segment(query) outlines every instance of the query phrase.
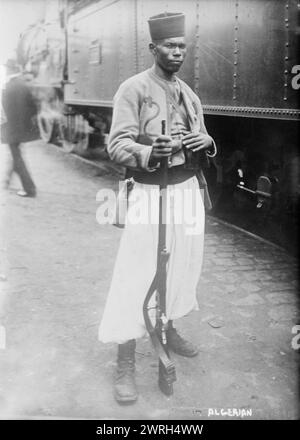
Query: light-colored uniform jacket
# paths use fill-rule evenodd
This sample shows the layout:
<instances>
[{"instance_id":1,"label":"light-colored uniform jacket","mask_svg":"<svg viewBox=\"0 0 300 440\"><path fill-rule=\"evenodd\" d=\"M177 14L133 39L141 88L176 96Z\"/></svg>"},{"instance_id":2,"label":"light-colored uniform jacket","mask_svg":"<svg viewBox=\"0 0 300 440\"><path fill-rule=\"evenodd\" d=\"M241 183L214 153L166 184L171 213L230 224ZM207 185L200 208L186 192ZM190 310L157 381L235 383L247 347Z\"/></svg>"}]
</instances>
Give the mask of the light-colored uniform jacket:
<instances>
[{"instance_id":1,"label":"light-colored uniform jacket","mask_svg":"<svg viewBox=\"0 0 300 440\"><path fill-rule=\"evenodd\" d=\"M171 123L170 119L171 109L171 97L167 85L154 72L154 66L128 79L121 84L114 98L114 109L107 151L112 160L130 169L145 171L155 171L155 168L149 168L148 164L153 142L161 133L161 121L166 119L166 134L171 136ZM180 85L183 100L187 113L191 131L197 131L208 134L204 123L202 106L199 98L185 82L177 78ZM183 151L181 150L171 157L171 167L183 164L185 160ZM197 176L201 187L207 190L207 184L201 169ZM209 196L207 192L205 199Z\"/></svg>"}]
</instances>

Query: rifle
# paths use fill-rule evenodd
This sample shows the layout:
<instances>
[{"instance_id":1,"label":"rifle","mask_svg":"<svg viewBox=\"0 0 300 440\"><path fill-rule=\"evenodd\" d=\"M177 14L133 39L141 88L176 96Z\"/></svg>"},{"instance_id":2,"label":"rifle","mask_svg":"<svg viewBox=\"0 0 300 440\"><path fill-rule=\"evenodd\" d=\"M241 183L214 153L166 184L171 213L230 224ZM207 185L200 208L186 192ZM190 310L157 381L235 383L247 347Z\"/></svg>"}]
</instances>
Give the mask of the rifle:
<instances>
[{"instance_id":1,"label":"rifle","mask_svg":"<svg viewBox=\"0 0 300 440\"><path fill-rule=\"evenodd\" d=\"M143 312L146 328L149 333L152 342L159 359L159 375L158 384L162 392L168 396L173 394L173 383L176 379L175 366L169 356L167 345L166 333L168 322L166 315L166 295L167 273L167 264L169 257L166 247L166 193L168 178L168 158L162 158L160 162L160 166L162 170L162 177L159 189L159 229L157 255L157 265L156 272L143 304ZM150 317L148 313L150 309L149 302L152 296L156 291L156 323L155 328L152 324ZM165 129L166 121L162 120L162 134L165 134Z\"/></svg>"}]
</instances>

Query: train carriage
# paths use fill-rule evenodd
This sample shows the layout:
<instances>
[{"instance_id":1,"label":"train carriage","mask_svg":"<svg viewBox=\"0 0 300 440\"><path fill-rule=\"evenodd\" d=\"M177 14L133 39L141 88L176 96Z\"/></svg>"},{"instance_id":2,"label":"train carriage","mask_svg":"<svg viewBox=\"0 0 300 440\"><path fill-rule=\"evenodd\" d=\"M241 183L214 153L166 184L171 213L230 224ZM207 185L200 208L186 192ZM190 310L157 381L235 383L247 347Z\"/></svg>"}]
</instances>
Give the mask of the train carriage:
<instances>
[{"instance_id":1,"label":"train carriage","mask_svg":"<svg viewBox=\"0 0 300 440\"><path fill-rule=\"evenodd\" d=\"M84 125L88 136L94 131L85 120L89 123L99 115L100 120L105 121L108 130L113 96L122 81L150 66L152 62L148 48L149 36L146 18L162 11L183 11L186 15L187 40L189 51L180 76L200 95L206 115L252 118L293 121L299 119L298 101L300 81L300 67L297 57L299 34L299 17L300 5L298 0L188 0L183 1L140 0L64 0L64 23L56 34L65 35L66 49L66 70L62 69L62 45L53 44L54 38L50 35L44 44L47 56L41 57L45 32L37 31L30 45L40 47L37 56L40 67L36 83L45 87L45 69L48 76L48 87L53 86L54 59L58 60L55 75L56 88L59 83L59 75L64 91L64 102L69 108L68 129L66 133L72 138L77 139L75 129L81 131ZM90 144L81 138L82 148L87 148ZM215 126L222 125L221 120L215 119ZM34 58L28 49L26 56ZM43 42L38 45L39 37Z\"/></svg>"},{"instance_id":2,"label":"train carriage","mask_svg":"<svg viewBox=\"0 0 300 440\"><path fill-rule=\"evenodd\" d=\"M74 105L111 106L113 96L119 84L125 79L151 65L151 57L147 47L149 40L147 25L147 18L164 10L180 10L186 14L187 39L189 52L181 73L182 77L201 97L207 114L270 118L295 119L300 117L297 105L300 68L297 64L297 52L299 1L243 0L186 0L182 2L174 0L168 2L143 0L102 0L76 12L70 16L68 26L68 70L70 83L65 88L65 102Z\"/></svg>"},{"instance_id":3,"label":"train carriage","mask_svg":"<svg viewBox=\"0 0 300 440\"><path fill-rule=\"evenodd\" d=\"M296 155L298 137L300 69L297 57L300 3L295 0L187 0L183 1L139 0L103 0L96 2L78 2L79 8L69 16L67 31L68 55L68 82L65 87L65 102L70 110L65 127L71 138L63 140L70 150L81 151L89 146L98 145L106 138L100 135L101 130L109 131L113 96L121 82L127 78L151 66L152 60L148 47L149 39L147 20L150 16L165 11L183 11L186 16L188 54L179 76L201 97L209 131L217 141L221 157L209 173L208 179L225 185L230 177L231 167L238 167L238 158L249 157L247 183L254 191L260 173L274 174L273 178L278 179L291 155Z\"/></svg>"},{"instance_id":4,"label":"train carriage","mask_svg":"<svg viewBox=\"0 0 300 440\"><path fill-rule=\"evenodd\" d=\"M257 178L262 173L267 174L280 181L290 160L297 162L300 112L298 102L300 82L300 63L298 59L300 1L296 0L129 0L60 0L60 25L65 37L65 68L61 70L60 86L56 85L56 96L63 95L63 112L60 99L55 108L44 106L40 125L45 139L53 140L53 130L58 134L65 150L83 154L93 148L105 151L105 145L110 126L114 94L125 79L151 66L152 60L148 47L149 39L147 20L150 16L166 11L179 11L186 13L186 23L188 54L179 75L200 97L203 105L207 128L217 142L219 154L208 173L208 180L213 183L213 189L228 183L233 168L240 167L246 157L248 164L248 185L255 193ZM299 194L299 170L295 165L293 173L298 175L294 181L293 193ZM55 59L51 52L55 49L55 45L48 44L48 60ZM38 85L40 72L35 80Z\"/></svg>"}]
</instances>

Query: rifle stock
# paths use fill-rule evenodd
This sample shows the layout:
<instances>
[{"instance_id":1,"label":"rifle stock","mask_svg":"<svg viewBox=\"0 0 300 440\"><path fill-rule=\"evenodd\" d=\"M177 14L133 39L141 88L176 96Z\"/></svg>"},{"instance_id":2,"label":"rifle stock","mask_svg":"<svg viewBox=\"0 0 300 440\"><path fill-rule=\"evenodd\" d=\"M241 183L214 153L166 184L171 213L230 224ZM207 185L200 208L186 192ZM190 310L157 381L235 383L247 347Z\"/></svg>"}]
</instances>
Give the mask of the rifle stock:
<instances>
[{"instance_id":1,"label":"rifle stock","mask_svg":"<svg viewBox=\"0 0 300 440\"><path fill-rule=\"evenodd\" d=\"M157 267L155 275L147 294L143 306L143 311L146 328L150 336L156 352L159 358L158 383L162 392L168 396L173 394L173 383L176 379L175 365L170 358L167 347L166 332L167 327L166 306L167 264L169 257L166 247L166 192L167 184L168 158L163 158L160 165L163 170L163 177L159 188L160 192L159 197L159 230L158 239L157 262ZM157 293L156 324L154 327L149 316L149 301L155 292ZM165 134L165 121L162 121L162 134Z\"/></svg>"}]
</instances>

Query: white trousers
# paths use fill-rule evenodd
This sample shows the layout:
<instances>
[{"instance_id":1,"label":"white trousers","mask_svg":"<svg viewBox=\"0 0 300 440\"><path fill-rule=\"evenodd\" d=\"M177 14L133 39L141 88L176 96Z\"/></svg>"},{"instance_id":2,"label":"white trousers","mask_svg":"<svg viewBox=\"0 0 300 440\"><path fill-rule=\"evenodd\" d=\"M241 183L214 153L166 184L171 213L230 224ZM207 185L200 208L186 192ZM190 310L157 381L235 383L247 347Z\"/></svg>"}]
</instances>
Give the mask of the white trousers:
<instances>
[{"instance_id":1,"label":"white trousers","mask_svg":"<svg viewBox=\"0 0 300 440\"><path fill-rule=\"evenodd\" d=\"M146 332L143 315L143 303L156 271L158 230L159 190L158 185L150 185L135 183L134 187L130 194L126 225L121 240L116 260L111 284L99 330L99 340L103 342L110 342L123 343L130 339L143 337ZM166 218L167 230L166 234L167 250L170 254L167 267L167 284L166 307L167 318L171 320L182 317L194 309L198 310L198 304L196 296L196 288L200 276L203 256L205 211L202 198L197 179L194 177L182 183L168 186L167 191L167 214Z\"/></svg>"}]
</instances>

